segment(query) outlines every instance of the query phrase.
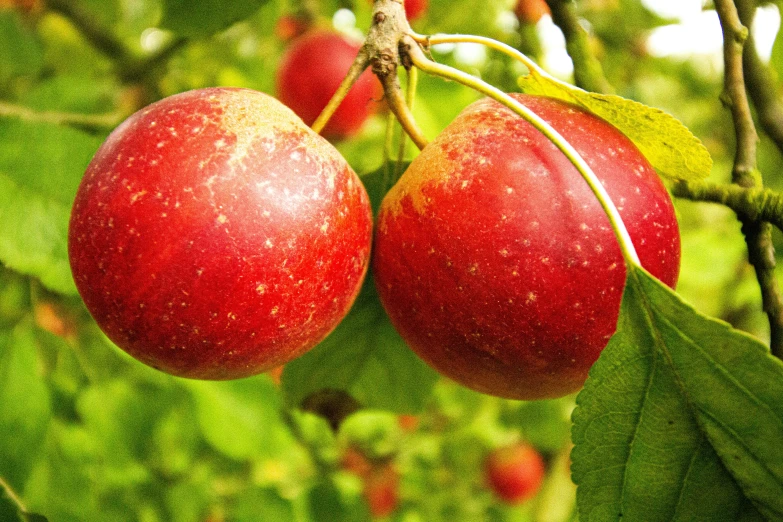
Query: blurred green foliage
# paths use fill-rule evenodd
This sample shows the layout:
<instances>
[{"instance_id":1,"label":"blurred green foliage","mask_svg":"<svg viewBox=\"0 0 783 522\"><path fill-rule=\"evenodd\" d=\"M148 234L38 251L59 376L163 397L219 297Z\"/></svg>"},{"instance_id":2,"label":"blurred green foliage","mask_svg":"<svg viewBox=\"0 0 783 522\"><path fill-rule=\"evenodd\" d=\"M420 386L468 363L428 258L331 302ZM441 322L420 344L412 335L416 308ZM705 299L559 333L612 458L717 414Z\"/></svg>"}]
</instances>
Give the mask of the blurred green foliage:
<instances>
[{"instance_id":1,"label":"blurred green foliage","mask_svg":"<svg viewBox=\"0 0 783 522\"><path fill-rule=\"evenodd\" d=\"M103 337L79 301L67 264L66 235L69 209L84 168L102 140L121 119L150 102L184 90L217 85L243 86L274 94L274 73L287 42L274 31L279 17L308 8L319 24L329 25L340 8L354 14L356 35L369 28L371 7L367 0L207 2L194 4L172 0L61 0L0 3L0 480L10 491L0 498L0 521L22 520L18 505L53 522L96 521L182 522L367 520L370 516L361 477L342 468L348 448L359 448L373 466L392 464L400 473L399 505L390 521L567 521L575 518L575 488L569 479L570 421L574 398L527 403L489 398L441 380L407 351L372 297L371 281L348 320L324 344L286 369L281 387L270 375L223 383L187 381L163 375L132 360ZM702 140L714 159L712 178L722 182L730 177L733 136L729 116L718 101L722 78L695 59L680 61L652 57L643 50L644 35L664 22L636 0L587 0L577 3L607 77L618 94L674 114ZM677 201L683 239L683 267L678 291L698 309L764 339L767 334L752 270L746 265L744 243L733 213L721 207ZM548 460L547 480L539 496L523 506L503 506L488 492L480 468L489 449L520 440L532 442ZM478 10L472 0L430 0L430 12L414 24L416 31L475 33L524 48L534 30L514 26L508 0L486 0ZM476 94L456 84L422 76L414 113L426 135L435 136ZM378 198L386 166L384 116L376 115L357 138L336 145ZM469 59L452 49L433 50L436 59L479 75L506 90L516 90L519 70L505 58L489 54ZM362 408L346 418L336 433L322 417L295 408L323 387L346 387ZM758 159L768 187L783 189L780 151L763 138ZM782 69L780 37L772 57L775 70ZM343 350L343 358L321 357L327 350Z\"/></svg>"}]
</instances>

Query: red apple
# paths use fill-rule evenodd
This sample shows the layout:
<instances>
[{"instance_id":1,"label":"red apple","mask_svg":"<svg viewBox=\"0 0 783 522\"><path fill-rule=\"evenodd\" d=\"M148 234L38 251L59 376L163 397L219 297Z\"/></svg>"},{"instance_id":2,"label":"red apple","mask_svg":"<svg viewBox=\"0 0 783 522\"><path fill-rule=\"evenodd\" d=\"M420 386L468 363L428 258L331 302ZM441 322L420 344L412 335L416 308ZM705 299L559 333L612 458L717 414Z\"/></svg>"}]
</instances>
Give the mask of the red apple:
<instances>
[{"instance_id":1,"label":"red apple","mask_svg":"<svg viewBox=\"0 0 783 522\"><path fill-rule=\"evenodd\" d=\"M399 474L395 466L391 463L386 463L373 468L365 478L364 489L364 496L367 502L371 514L373 518L381 518L390 515L396 508L399 502Z\"/></svg>"},{"instance_id":2,"label":"red apple","mask_svg":"<svg viewBox=\"0 0 783 522\"><path fill-rule=\"evenodd\" d=\"M413 21L417 19L423 15L427 11L428 5L428 0L405 0L405 6L406 16L409 21Z\"/></svg>"},{"instance_id":3,"label":"red apple","mask_svg":"<svg viewBox=\"0 0 783 522\"><path fill-rule=\"evenodd\" d=\"M404 0L404 6L405 10L407 19L412 22L420 17L427 12L428 4L428 0ZM373 0L366 0L371 4L373 3Z\"/></svg>"},{"instance_id":4,"label":"red apple","mask_svg":"<svg viewBox=\"0 0 783 522\"><path fill-rule=\"evenodd\" d=\"M363 478L367 477L373 468L373 464L368 458L362 450L354 446L349 446L344 452L340 463L343 470Z\"/></svg>"},{"instance_id":5,"label":"red apple","mask_svg":"<svg viewBox=\"0 0 783 522\"><path fill-rule=\"evenodd\" d=\"M358 177L331 144L308 129L294 113L270 96L246 89L213 88L187 92L161 100L132 115L107 138L92 160L78 190L71 217L69 235L69 257L76 284L90 313L110 339L138 360L176 376L207 379L239 378L266 371L302 354L325 337L346 314L359 289L367 267L371 239L371 214L367 195Z\"/></svg>"},{"instance_id":6,"label":"red apple","mask_svg":"<svg viewBox=\"0 0 783 522\"><path fill-rule=\"evenodd\" d=\"M513 446L496 449L489 454L484 465L484 473L487 483L493 492L503 501L510 504L519 504L535 496L539 490L545 474L545 464L539 453L532 447L526 444L518 444Z\"/></svg>"},{"instance_id":7,"label":"red apple","mask_svg":"<svg viewBox=\"0 0 783 522\"><path fill-rule=\"evenodd\" d=\"M361 45L334 32L323 30L314 30L295 40L285 53L277 70L276 87L278 98L300 116L307 125L311 125L326 106L344 78L357 55ZM321 134L334 140L350 137L359 132L363 124L373 112L382 96L380 83L368 68L360 77L331 118Z\"/></svg>"},{"instance_id":8,"label":"red apple","mask_svg":"<svg viewBox=\"0 0 783 522\"><path fill-rule=\"evenodd\" d=\"M535 24L545 15L551 13L550 9L545 0L518 0L514 10L515 13L520 22L526 24Z\"/></svg>"},{"instance_id":9,"label":"red apple","mask_svg":"<svg viewBox=\"0 0 783 522\"><path fill-rule=\"evenodd\" d=\"M485 98L466 108L416 159L384 199L379 212L375 244L374 270L379 296L395 327L414 351L439 372L468 387L488 394L517 399L553 398L571 393L582 387L588 371L615 331L626 270L617 241L601 205L568 159L534 127L498 103ZM674 209L664 185L633 143L607 122L575 106L544 97L515 95L516 99L538 114L570 141L596 173L620 211L643 264L655 276L673 287L679 273L680 243Z\"/></svg>"}]
</instances>

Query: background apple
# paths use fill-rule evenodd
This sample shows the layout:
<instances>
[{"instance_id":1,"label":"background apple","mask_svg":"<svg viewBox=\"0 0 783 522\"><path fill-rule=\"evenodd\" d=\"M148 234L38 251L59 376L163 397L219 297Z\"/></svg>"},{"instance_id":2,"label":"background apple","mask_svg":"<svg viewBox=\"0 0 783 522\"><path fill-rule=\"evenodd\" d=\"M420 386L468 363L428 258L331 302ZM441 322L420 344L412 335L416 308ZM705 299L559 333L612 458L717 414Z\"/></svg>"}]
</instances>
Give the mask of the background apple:
<instances>
[{"instance_id":1,"label":"background apple","mask_svg":"<svg viewBox=\"0 0 783 522\"><path fill-rule=\"evenodd\" d=\"M348 71L362 45L332 31L320 29L309 32L295 40L283 56L277 70L276 81L277 98L297 113L307 125L311 125L326 106ZM357 134L382 97L381 85L368 68L360 77L331 118L321 134L330 139L342 139Z\"/></svg>"},{"instance_id":2,"label":"background apple","mask_svg":"<svg viewBox=\"0 0 783 522\"><path fill-rule=\"evenodd\" d=\"M526 443L521 443L493 450L487 457L484 464L484 474L488 485L498 498L510 504L519 504L535 496L541 487L545 474L545 464L541 456L536 449Z\"/></svg>"},{"instance_id":3,"label":"background apple","mask_svg":"<svg viewBox=\"0 0 783 522\"><path fill-rule=\"evenodd\" d=\"M543 0L518 0L515 6L514 11L520 23L529 24L536 24L543 16L551 13L548 4Z\"/></svg>"},{"instance_id":4,"label":"background apple","mask_svg":"<svg viewBox=\"0 0 783 522\"><path fill-rule=\"evenodd\" d=\"M114 131L95 154L80 185L71 216L69 235L69 258L78 290L99 326L119 346L143 362L174 375L207 379L235 379L268 370L296 357L323 339L346 314L360 287L368 262L371 232L369 199L360 181L342 157L326 140L312 132L288 109L268 95L245 89L209 88L171 96L134 114Z\"/></svg>"},{"instance_id":5,"label":"background apple","mask_svg":"<svg viewBox=\"0 0 783 522\"><path fill-rule=\"evenodd\" d=\"M364 489L363 494L368 504L369 510L373 518L381 518L390 515L397 507L399 503L399 473L392 462L376 464L364 479Z\"/></svg>"},{"instance_id":6,"label":"background apple","mask_svg":"<svg viewBox=\"0 0 783 522\"><path fill-rule=\"evenodd\" d=\"M413 21L419 18L426 13L428 6L428 0L405 0L405 7L406 15L409 21Z\"/></svg>"},{"instance_id":7,"label":"background apple","mask_svg":"<svg viewBox=\"0 0 783 522\"><path fill-rule=\"evenodd\" d=\"M406 16L409 22L411 22L419 18L426 13L429 4L429 0L405 0L404 5ZM368 0L369 3L372 4L374 0Z\"/></svg>"},{"instance_id":8,"label":"background apple","mask_svg":"<svg viewBox=\"0 0 783 522\"><path fill-rule=\"evenodd\" d=\"M498 103L485 98L466 108L416 159L384 199L379 214L375 245L374 272L379 295L395 327L414 351L439 372L472 389L507 398L530 399L562 396L580 389L588 371L615 330L626 271L617 242L600 204L574 167L552 143L529 124ZM605 121L566 103L542 97L514 95L569 140L596 172L620 211L645 268L666 283L674 286L678 275L680 252L679 232L670 198L654 170L628 139Z\"/></svg>"}]
</instances>

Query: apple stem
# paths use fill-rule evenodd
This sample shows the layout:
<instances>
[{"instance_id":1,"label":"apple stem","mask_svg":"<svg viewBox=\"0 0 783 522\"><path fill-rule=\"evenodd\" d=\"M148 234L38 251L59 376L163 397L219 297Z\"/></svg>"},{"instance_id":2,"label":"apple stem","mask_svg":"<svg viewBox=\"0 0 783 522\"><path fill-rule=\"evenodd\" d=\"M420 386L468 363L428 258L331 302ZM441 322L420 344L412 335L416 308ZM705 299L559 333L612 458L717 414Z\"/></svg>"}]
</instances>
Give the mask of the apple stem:
<instances>
[{"instance_id":1,"label":"apple stem","mask_svg":"<svg viewBox=\"0 0 783 522\"><path fill-rule=\"evenodd\" d=\"M428 73L461 83L482 93L494 99L510 109L527 121L543 134L568 158L585 180L599 201L607 216L618 240L621 251L627 264L642 267L638 255L628 232L616 207L595 173L571 144L544 120L532 111L499 89L479 79L452 67L436 63L427 58L417 43L408 46L408 55L414 66Z\"/></svg>"},{"instance_id":2,"label":"apple stem","mask_svg":"<svg viewBox=\"0 0 783 522\"><path fill-rule=\"evenodd\" d=\"M358 53L356 58L334 94L325 107L311 126L311 129L317 133L321 133L326 125L350 90L353 85L368 66L370 63L369 57L364 47Z\"/></svg>"},{"instance_id":3,"label":"apple stem","mask_svg":"<svg viewBox=\"0 0 783 522\"><path fill-rule=\"evenodd\" d=\"M406 105L411 112L412 113L415 101L415 96L418 80L418 69L412 67L407 70L406 99ZM406 151L407 140L404 134L400 137L395 174L398 179L401 174Z\"/></svg>"},{"instance_id":4,"label":"apple stem","mask_svg":"<svg viewBox=\"0 0 783 522\"><path fill-rule=\"evenodd\" d=\"M552 76L542 68L533 60L515 48L491 38L473 35L457 34L443 34L429 35L411 34L411 37L420 44L426 46L435 45L443 43L474 43L483 45L507 55L521 63L529 70L545 78L550 81L564 86L571 90L574 87Z\"/></svg>"},{"instance_id":5,"label":"apple stem","mask_svg":"<svg viewBox=\"0 0 783 522\"><path fill-rule=\"evenodd\" d=\"M389 112L386 119L386 124L384 144L384 154L383 163L384 167L383 186L384 194L390 187L390 181L392 178L391 165L392 151L395 129L396 118L393 113Z\"/></svg>"},{"instance_id":6,"label":"apple stem","mask_svg":"<svg viewBox=\"0 0 783 522\"><path fill-rule=\"evenodd\" d=\"M400 88L399 79L396 74L389 74L381 78L386 99L390 109L397 119L405 132L411 139L417 147L421 150L429 143L429 141L418 126Z\"/></svg>"}]
</instances>

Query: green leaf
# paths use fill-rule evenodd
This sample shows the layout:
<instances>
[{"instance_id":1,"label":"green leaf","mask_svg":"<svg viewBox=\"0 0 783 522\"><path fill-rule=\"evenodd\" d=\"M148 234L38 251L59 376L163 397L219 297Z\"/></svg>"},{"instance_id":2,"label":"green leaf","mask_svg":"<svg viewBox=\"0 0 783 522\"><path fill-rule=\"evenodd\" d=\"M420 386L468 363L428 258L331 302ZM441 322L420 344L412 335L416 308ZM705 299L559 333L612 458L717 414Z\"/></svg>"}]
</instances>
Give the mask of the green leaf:
<instances>
[{"instance_id":1,"label":"green leaf","mask_svg":"<svg viewBox=\"0 0 783 522\"><path fill-rule=\"evenodd\" d=\"M761 514L771 519L783 518L783 400L783 363L771 356L765 346L749 336L731 329L728 325L699 314L674 293L641 269L631 268L629 274L616 333L591 371L589 380L578 397L573 419L573 478L578 486L578 502L581 520L607 520L621 518L628 520L736 520L743 512L749 521L760 517L745 505L748 497Z\"/></svg>"},{"instance_id":2,"label":"green leaf","mask_svg":"<svg viewBox=\"0 0 783 522\"><path fill-rule=\"evenodd\" d=\"M251 378L222 382L216 382L181 380L182 384L192 392L196 405L198 421L205 438L213 447L227 456L237 460L241 460L261 456L273 456L285 451L292 442L290 434L283 423L280 416L281 402L279 394L270 380L265 375Z\"/></svg>"},{"instance_id":3,"label":"green leaf","mask_svg":"<svg viewBox=\"0 0 783 522\"><path fill-rule=\"evenodd\" d=\"M76 408L85 428L97 439L96 450L100 455L102 464L99 474L104 485L125 489L147 482L151 479L149 471L142 464L147 458L156 425L163 414L172 405L171 397L163 390L145 386L135 385L128 379L116 379L87 387L76 401Z\"/></svg>"},{"instance_id":4,"label":"green leaf","mask_svg":"<svg viewBox=\"0 0 783 522\"><path fill-rule=\"evenodd\" d=\"M308 501L312 520L320 522L359 522L369 520L369 515L365 506L355 498L347 498L335 483L331 481L325 481L318 484L309 492Z\"/></svg>"},{"instance_id":5,"label":"green leaf","mask_svg":"<svg viewBox=\"0 0 783 522\"><path fill-rule=\"evenodd\" d=\"M389 412L365 409L355 413L347 418L340 427L339 435L341 439L346 441L347 445L360 448L364 454L374 459L380 459L389 458L398 452L403 435L399 423L399 417Z\"/></svg>"},{"instance_id":6,"label":"green leaf","mask_svg":"<svg viewBox=\"0 0 783 522\"><path fill-rule=\"evenodd\" d=\"M275 490L268 488L262 489L254 489L238 498L231 512L230 520L237 522L255 522L261 520L265 520L279 522L287 522L297 520L295 516L293 507L291 502L281 497Z\"/></svg>"},{"instance_id":7,"label":"green leaf","mask_svg":"<svg viewBox=\"0 0 783 522\"><path fill-rule=\"evenodd\" d=\"M24 499L28 508L34 512L44 513L53 520L110 520L102 510L95 490L100 487L103 492L101 477L95 477L94 472L101 471L99 452L99 442L94 435L80 426L62 421L53 416L45 444L37 450L42 454L42 459L35 468L26 487Z\"/></svg>"},{"instance_id":8,"label":"green leaf","mask_svg":"<svg viewBox=\"0 0 783 522\"><path fill-rule=\"evenodd\" d=\"M28 322L21 322L10 332L0 332L0 406L0 477L4 478L17 493L21 492L30 473L39 456L39 450L45 437L51 415L51 401L49 391L39 368L37 344L33 326Z\"/></svg>"},{"instance_id":9,"label":"green leaf","mask_svg":"<svg viewBox=\"0 0 783 522\"><path fill-rule=\"evenodd\" d=\"M411 162L403 162L398 168L395 161L389 161L376 170L361 176L361 180L368 194L374 216L378 211L380 206L387 192L396 181L396 174L398 170L400 174L406 170Z\"/></svg>"},{"instance_id":10,"label":"green leaf","mask_svg":"<svg viewBox=\"0 0 783 522\"><path fill-rule=\"evenodd\" d=\"M573 396L561 399L532 401L527 402L517 401L506 401L502 402L501 418L505 424L521 434L522 438L540 450L554 453L563 448L568 441L571 426L570 415L573 408Z\"/></svg>"},{"instance_id":11,"label":"green leaf","mask_svg":"<svg viewBox=\"0 0 783 522\"><path fill-rule=\"evenodd\" d=\"M227 28L236 22L250 16L269 0L251 0L240 2L229 0L203 0L196 5L186 0L163 0L163 15L161 26L176 32L184 36L201 37L210 35Z\"/></svg>"},{"instance_id":12,"label":"green leaf","mask_svg":"<svg viewBox=\"0 0 783 522\"><path fill-rule=\"evenodd\" d=\"M67 254L67 231L70 207L84 171L101 140L70 128L53 125L0 119L0 262L22 273L38 277L49 289L74 296L77 292L70 273ZM30 144L35 144L35 153L30 153Z\"/></svg>"},{"instance_id":13,"label":"green leaf","mask_svg":"<svg viewBox=\"0 0 783 522\"><path fill-rule=\"evenodd\" d=\"M0 14L0 49L4 50L0 54L0 81L19 75L31 75L36 73L43 67L43 51L41 45L30 28L26 27L22 21L20 14L10 9L1 9Z\"/></svg>"},{"instance_id":14,"label":"green leaf","mask_svg":"<svg viewBox=\"0 0 783 522\"><path fill-rule=\"evenodd\" d=\"M783 76L783 30L779 29L773 44L769 65L779 78Z\"/></svg>"},{"instance_id":15,"label":"green leaf","mask_svg":"<svg viewBox=\"0 0 783 522\"><path fill-rule=\"evenodd\" d=\"M523 92L551 97L575 104L595 114L612 124L630 139L658 172L662 176L677 180L696 180L708 177L712 166L712 160L707 150L698 138L691 133L680 121L665 112L619 96L594 93L585 91L532 70L528 75L519 78L518 83Z\"/></svg>"},{"instance_id":16,"label":"green leaf","mask_svg":"<svg viewBox=\"0 0 783 522\"><path fill-rule=\"evenodd\" d=\"M400 413L414 413L421 410L437 378L437 374L416 356L394 330L378 299L373 282L369 276L360 294L350 312L330 336L308 353L286 365L282 378L283 389L289 401L297 405L312 394L325 389L344 390L365 407L390 410Z\"/></svg>"},{"instance_id":17,"label":"green leaf","mask_svg":"<svg viewBox=\"0 0 783 522\"><path fill-rule=\"evenodd\" d=\"M11 522L18 522L21 520L18 514L18 510L15 503L10 500L4 488L0 484L0 520Z\"/></svg>"}]
</instances>

